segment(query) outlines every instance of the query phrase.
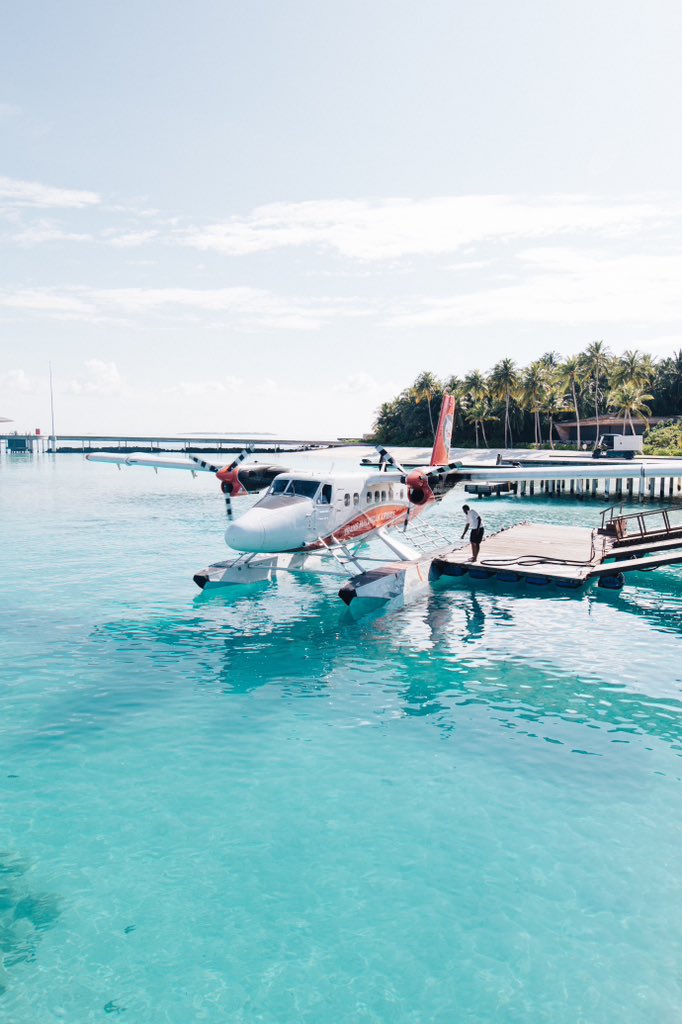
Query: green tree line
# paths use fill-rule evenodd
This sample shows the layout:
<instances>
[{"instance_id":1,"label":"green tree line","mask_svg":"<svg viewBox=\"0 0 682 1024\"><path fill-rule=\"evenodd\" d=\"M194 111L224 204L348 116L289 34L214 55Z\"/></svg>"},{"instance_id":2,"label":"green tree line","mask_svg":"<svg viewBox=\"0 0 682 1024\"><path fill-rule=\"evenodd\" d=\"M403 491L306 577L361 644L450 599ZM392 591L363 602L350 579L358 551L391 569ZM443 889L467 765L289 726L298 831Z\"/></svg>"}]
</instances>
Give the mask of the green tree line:
<instances>
[{"instance_id":1,"label":"green tree line","mask_svg":"<svg viewBox=\"0 0 682 1024\"><path fill-rule=\"evenodd\" d=\"M428 446L432 443L443 393L447 390L457 397L457 409L454 443L459 446L494 447L548 443L553 447L557 440L556 423L565 420L577 421L579 446L581 421L589 417L619 416L625 420L625 429L635 431L634 420L656 415L673 418L682 415L682 350L660 360L631 349L618 356L613 355L602 341L593 341L581 354L565 358L550 350L523 368L510 358L501 359L488 373L476 369L461 378L455 375L443 380L428 371L421 372L413 384L393 399L380 405L374 427L375 440L384 444Z\"/></svg>"}]
</instances>

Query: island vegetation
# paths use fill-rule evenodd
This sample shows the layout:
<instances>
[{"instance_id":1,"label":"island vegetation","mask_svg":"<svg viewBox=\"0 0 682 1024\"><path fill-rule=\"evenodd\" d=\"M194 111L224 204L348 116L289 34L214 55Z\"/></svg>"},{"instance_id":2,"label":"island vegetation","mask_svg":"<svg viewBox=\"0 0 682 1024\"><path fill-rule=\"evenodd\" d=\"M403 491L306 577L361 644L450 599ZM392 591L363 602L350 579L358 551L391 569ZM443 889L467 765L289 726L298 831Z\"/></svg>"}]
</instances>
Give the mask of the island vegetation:
<instances>
[{"instance_id":1,"label":"island vegetation","mask_svg":"<svg viewBox=\"0 0 682 1024\"><path fill-rule=\"evenodd\" d=\"M380 406L374 426L374 439L384 444L426 446L431 445L443 393L448 390L457 397L456 444L462 447L558 446L559 441L556 424L569 419L577 424L577 446L581 445L581 422L616 415L624 420L624 430L635 432L637 420L649 424L650 416L664 417L666 421L646 431L644 451L654 454L682 454L682 350L659 360L633 349L614 356L603 341L594 341L580 354L563 359L556 351L549 351L523 368L507 356L487 372L475 370L462 377L439 378L429 371L422 371L411 386Z\"/></svg>"}]
</instances>

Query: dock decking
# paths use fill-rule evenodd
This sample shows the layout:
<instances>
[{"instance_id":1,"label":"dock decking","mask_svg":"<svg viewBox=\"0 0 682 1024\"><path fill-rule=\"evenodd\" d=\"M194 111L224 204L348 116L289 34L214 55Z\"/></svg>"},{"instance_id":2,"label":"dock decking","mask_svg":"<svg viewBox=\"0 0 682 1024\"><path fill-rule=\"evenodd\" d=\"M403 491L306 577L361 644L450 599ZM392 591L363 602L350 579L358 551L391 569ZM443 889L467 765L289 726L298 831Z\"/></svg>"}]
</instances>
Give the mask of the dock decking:
<instances>
[{"instance_id":1,"label":"dock decking","mask_svg":"<svg viewBox=\"0 0 682 1024\"><path fill-rule=\"evenodd\" d=\"M585 582L610 554L614 543L611 538L584 527L562 526L532 523L521 523L485 538L482 543L478 560L474 563L468 561L471 554L469 546L454 551L438 561L437 568L445 575L452 575L447 566L459 566L475 575L477 571L495 573L514 573L527 578L547 578Z\"/></svg>"},{"instance_id":2,"label":"dock decking","mask_svg":"<svg viewBox=\"0 0 682 1024\"><path fill-rule=\"evenodd\" d=\"M433 569L436 574L454 576L468 574L474 578L523 579L531 583L545 583L553 581L558 585L580 587L592 579L598 579L601 586L614 587L622 585L623 573L630 571L643 571L682 563L682 526L670 522L668 509L639 514L621 515L610 509L611 519L599 529L531 523L521 523L499 532L483 540L476 563L470 561L469 547L452 551L433 560Z\"/></svg>"}]
</instances>

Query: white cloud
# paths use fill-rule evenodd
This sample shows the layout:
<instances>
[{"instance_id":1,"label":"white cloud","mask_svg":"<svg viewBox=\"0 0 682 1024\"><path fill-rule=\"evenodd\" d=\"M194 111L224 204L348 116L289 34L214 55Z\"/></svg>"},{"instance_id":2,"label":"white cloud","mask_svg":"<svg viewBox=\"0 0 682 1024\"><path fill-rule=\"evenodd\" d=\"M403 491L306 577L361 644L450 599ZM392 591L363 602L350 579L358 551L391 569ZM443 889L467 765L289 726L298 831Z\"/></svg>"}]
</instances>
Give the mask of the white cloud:
<instances>
[{"instance_id":1,"label":"white cloud","mask_svg":"<svg viewBox=\"0 0 682 1024\"><path fill-rule=\"evenodd\" d=\"M40 207L79 208L96 205L101 202L101 197L96 193L90 191L69 189L46 185L36 182L24 181L0 176L0 201L13 205Z\"/></svg>"},{"instance_id":2,"label":"white cloud","mask_svg":"<svg viewBox=\"0 0 682 1024\"><path fill-rule=\"evenodd\" d=\"M109 239L109 244L118 248L132 248L140 246L158 236L159 232L150 228L149 230L131 231L126 233L115 235Z\"/></svg>"},{"instance_id":3,"label":"white cloud","mask_svg":"<svg viewBox=\"0 0 682 1024\"><path fill-rule=\"evenodd\" d=\"M309 246L359 260L394 260L412 256L447 254L484 241L541 238L550 236L599 233L617 237L627 235L656 220L667 220L680 214L678 207L668 208L646 200L635 199L612 202L580 195L550 196L536 198L499 195L424 198L423 200L389 199L378 201L335 200L272 204L255 209L250 216L188 230L183 237L187 245L236 256L286 247Z\"/></svg>"},{"instance_id":4,"label":"white cloud","mask_svg":"<svg viewBox=\"0 0 682 1024\"><path fill-rule=\"evenodd\" d=\"M0 123L9 121L18 116L21 112L21 108L17 105L10 102L0 101Z\"/></svg>"},{"instance_id":5,"label":"white cloud","mask_svg":"<svg viewBox=\"0 0 682 1024\"><path fill-rule=\"evenodd\" d=\"M247 381L242 377L223 375L215 378L199 380L187 380L180 382L164 390L165 394L187 397L200 397L228 395L233 396L271 396L277 394L280 389L277 383L271 378L267 378Z\"/></svg>"},{"instance_id":6,"label":"white cloud","mask_svg":"<svg viewBox=\"0 0 682 1024\"><path fill-rule=\"evenodd\" d=\"M40 389L37 381L27 375L23 369L13 369L0 373L0 391L9 395L19 395L36 394Z\"/></svg>"},{"instance_id":7,"label":"white cloud","mask_svg":"<svg viewBox=\"0 0 682 1024\"><path fill-rule=\"evenodd\" d=\"M48 289L19 289L15 291L7 290L0 292L0 308L12 310L40 313L59 318L66 317L84 319L94 318L95 312L94 307L82 297L82 291L74 289L63 291Z\"/></svg>"},{"instance_id":8,"label":"white cloud","mask_svg":"<svg viewBox=\"0 0 682 1024\"><path fill-rule=\"evenodd\" d=\"M335 384L332 390L336 393L343 394L359 394L372 395L388 393L392 393L391 390L394 386L393 382L385 380L378 380L370 374L364 371L360 371L349 375Z\"/></svg>"},{"instance_id":9,"label":"white cloud","mask_svg":"<svg viewBox=\"0 0 682 1024\"><path fill-rule=\"evenodd\" d=\"M652 336L643 336L640 338L635 338L630 347L639 349L664 356L668 356L674 351L682 351L682 327L677 333L671 334Z\"/></svg>"},{"instance_id":10,"label":"white cloud","mask_svg":"<svg viewBox=\"0 0 682 1024\"><path fill-rule=\"evenodd\" d=\"M497 323L577 325L582 324L657 324L678 323L682 317L682 254L658 255L631 254L619 256L580 250L542 248L518 253L515 273L508 284L484 288L448 298L435 297L404 301L400 310L388 320L392 326L460 326Z\"/></svg>"},{"instance_id":11,"label":"white cloud","mask_svg":"<svg viewBox=\"0 0 682 1024\"><path fill-rule=\"evenodd\" d=\"M214 289L168 288L131 288L111 289L72 287L61 289L21 289L0 291L0 308L29 311L60 319L78 319L88 322L131 320L145 326L153 318L164 320L170 318L176 323L180 315L188 320L206 319L207 313L219 326L229 323L244 330L271 329L316 331L335 317L364 315L367 310L359 307L357 301L331 298L305 299L277 295L265 289L241 287Z\"/></svg>"},{"instance_id":12,"label":"white cloud","mask_svg":"<svg viewBox=\"0 0 682 1024\"><path fill-rule=\"evenodd\" d=\"M85 361L85 375L71 380L67 388L68 392L75 395L98 396L107 396L120 395L124 389L124 381L114 362L106 362L95 359Z\"/></svg>"},{"instance_id":13,"label":"white cloud","mask_svg":"<svg viewBox=\"0 0 682 1024\"><path fill-rule=\"evenodd\" d=\"M53 222L41 220L25 228L13 236L13 240L24 246L28 246L56 241L92 241L92 235L66 231Z\"/></svg>"},{"instance_id":14,"label":"white cloud","mask_svg":"<svg viewBox=\"0 0 682 1024\"><path fill-rule=\"evenodd\" d=\"M245 383L243 379L235 376L223 375L215 378L199 380L184 380L164 390L165 394L187 397L194 397L238 394L243 390Z\"/></svg>"}]
</instances>

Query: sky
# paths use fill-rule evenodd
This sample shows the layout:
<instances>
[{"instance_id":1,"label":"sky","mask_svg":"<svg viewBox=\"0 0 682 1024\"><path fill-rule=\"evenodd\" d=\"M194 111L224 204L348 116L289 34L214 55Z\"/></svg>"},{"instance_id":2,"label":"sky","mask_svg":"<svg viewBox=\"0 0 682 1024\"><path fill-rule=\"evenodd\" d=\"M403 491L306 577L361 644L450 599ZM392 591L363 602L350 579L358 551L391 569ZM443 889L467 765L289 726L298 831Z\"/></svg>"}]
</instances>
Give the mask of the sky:
<instances>
[{"instance_id":1,"label":"sky","mask_svg":"<svg viewBox=\"0 0 682 1024\"><path fill-rule=\"evenodd\" d=\"M52 366L57 433L265 432L300 437L358 436L370 430L378 408L427 368L441 377L488 369L506 355L524 364L551 348L567 356L602 338L615 354L634 347L661 358L682 347L682 7L677 0L530 0L512 5L508 0L316 0L122 0L106 5L83 0L23 0L4 11L0 50L0 412L18 429L49 428L49 362Z\"/></svg>"}]
</instances>

